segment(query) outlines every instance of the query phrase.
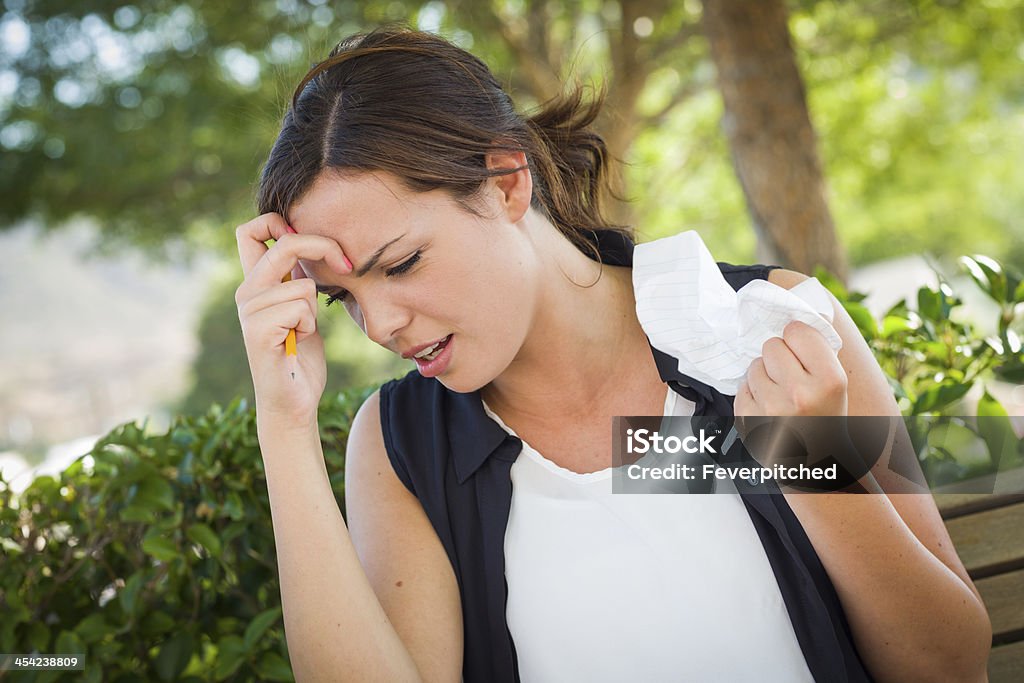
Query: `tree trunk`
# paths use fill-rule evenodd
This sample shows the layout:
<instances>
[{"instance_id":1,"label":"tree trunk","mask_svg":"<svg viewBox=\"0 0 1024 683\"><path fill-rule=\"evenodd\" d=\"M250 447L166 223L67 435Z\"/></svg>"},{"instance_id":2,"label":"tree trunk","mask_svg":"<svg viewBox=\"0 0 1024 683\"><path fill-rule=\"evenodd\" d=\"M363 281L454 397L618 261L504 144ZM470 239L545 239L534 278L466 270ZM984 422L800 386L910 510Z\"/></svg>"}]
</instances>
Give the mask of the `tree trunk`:
<instances>
[{"instance_id":1,"label":"tree trunk","mask_svg":"<svg viewBox=\"0 0 1024 683\"><path fill-rule=\"evenodd\" d=\"M757 261L771 263L809 274L820 264L844 281L848 272L845 256L838 242L828 206L826 185L816 147L816 136L810 120L803 84L796 65L788 30L784 0L705 0L702 19L724 103L723 128L730 144L735 169L744 193L758 239Z\"/></svg>"}]
</instances>

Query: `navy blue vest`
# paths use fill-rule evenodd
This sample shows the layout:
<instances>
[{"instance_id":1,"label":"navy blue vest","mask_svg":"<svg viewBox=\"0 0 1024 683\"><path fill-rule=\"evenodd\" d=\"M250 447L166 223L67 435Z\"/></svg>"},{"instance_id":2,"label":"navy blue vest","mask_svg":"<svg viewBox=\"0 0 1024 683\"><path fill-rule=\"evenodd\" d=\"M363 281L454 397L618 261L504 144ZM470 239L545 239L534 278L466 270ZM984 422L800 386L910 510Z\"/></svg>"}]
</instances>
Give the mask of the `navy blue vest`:
<instances>
[{"instance_id":1,"label":"navy blue vest","mask_svg":"<svg viewBox=\"0 0 1024 683\"><path fill-rule=\"evenodd\" d=\"M504 539L512 498L511 468L522 447L521 440L507 433L485 413L479 393L456 393L414 371L380 388L380 414L386 451L397 476L421 503L451 561L460 591L464 624L464 682L468 683L514 683L519 681L515 649L505 618L507 587L504 574ZM781 493L750 493L751 485L736 479L736 485L768 557L809 670L816 681L832 683L872 681L853 644L851 631L834 587L805 532ZM651 347L660 376L673 390L695 403L695 415L722 417L732 422L734 398L678 372L676 359ZM633 243L619 232L594 232L604 263L632 266ZM718 262L723 275L735 290L754 279L766 279L772 265L739 266Z\"/></svg>"}]
</instances>

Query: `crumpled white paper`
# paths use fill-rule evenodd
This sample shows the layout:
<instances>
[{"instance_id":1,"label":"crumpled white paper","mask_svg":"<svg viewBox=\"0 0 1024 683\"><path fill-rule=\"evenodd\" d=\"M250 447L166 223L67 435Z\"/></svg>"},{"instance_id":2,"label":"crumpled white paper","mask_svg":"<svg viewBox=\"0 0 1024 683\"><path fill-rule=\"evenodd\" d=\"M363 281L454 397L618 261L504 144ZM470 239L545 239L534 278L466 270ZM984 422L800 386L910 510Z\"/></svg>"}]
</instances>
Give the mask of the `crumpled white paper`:
<instances>
[{"instance_id":1,"label":"crumpled white paper","mask_svg":"<svg viewBox=\"0 0 1024 683\"><path fill-rule=\"evenodd\" d=\"M832 326L833 312L830 295L816 278L811 278L788 290L758 278L736 290L729 285L697 232L693 230L638 245L634 249L632 275L638 318L653 347L677 358L679 371L713 387L723 394L735 396L751 363L761 355L763 343L771 337L782 337L782 331L790 321L799 320L820 331L837 354L842 345L841 338Z\"/></svg>"}]
</instances>

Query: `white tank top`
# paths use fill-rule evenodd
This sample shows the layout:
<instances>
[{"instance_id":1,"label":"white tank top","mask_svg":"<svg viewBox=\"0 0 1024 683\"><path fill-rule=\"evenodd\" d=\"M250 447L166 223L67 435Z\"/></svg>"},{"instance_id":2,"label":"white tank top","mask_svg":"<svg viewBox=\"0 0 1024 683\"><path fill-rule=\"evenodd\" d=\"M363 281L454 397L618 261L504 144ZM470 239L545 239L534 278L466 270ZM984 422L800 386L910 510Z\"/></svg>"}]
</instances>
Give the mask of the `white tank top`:
<instances>
[{"instance_id":1,"label":"white tank top","mask_svg":"<svg viewBox=\"0 0 1024 683\"><path fill-rule=\"evenodd\" d=\"M739 495L728 479L716 482L722 494L611 494L612 468L582 475L556 465L523 441L523 447L511 470L513 493L504 546L508 592L506 618L515 646L520 677L524 683L574 681L812 681L767 556ZM692 416L695 404L668 388L664 415ZM485 412L510 433L515 433L484 403Z\"/></svg>"}]
</instances>

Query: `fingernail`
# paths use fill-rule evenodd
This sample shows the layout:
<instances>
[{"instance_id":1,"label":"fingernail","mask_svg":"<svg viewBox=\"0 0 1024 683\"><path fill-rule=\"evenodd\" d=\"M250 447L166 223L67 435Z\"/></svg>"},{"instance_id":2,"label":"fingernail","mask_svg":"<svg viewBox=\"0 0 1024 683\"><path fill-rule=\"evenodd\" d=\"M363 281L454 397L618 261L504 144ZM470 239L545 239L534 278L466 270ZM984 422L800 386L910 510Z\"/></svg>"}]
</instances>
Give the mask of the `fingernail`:
<instances>
[{"instance_id":1,"label":"fingernail","mask_svg":"<svg viewBox=\"0 0 1024 683\"><path fill-rule=\"evenodd\" d=\"M288 232L297 234L297 231L292 228L291 226L286 224L286 226L285 226L288 231Z\"/></svg>"},{"instance_id":2,"label":"fingernail","mask_svg":"<svg viewBox=\"0 0 1024 683\"><path fill-rule=\"evenodd\" d=\"M347 257L343 254L343 259L346 265L350 271L354 268L352 264Z\"/></svg>"}]
</instances>

